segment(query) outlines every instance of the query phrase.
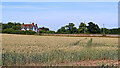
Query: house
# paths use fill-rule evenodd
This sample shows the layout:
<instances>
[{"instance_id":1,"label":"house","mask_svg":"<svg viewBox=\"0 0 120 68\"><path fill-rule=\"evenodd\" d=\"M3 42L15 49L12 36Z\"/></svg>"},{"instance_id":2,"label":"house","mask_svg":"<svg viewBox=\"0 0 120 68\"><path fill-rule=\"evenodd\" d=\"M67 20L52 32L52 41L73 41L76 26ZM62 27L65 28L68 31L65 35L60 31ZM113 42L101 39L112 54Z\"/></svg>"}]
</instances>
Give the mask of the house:
<instances>
[{"instance_id":1,"label":"house","mask_svg":"<svg viewBox=\"0 0 120 68\"><path fill-rule=\"evenodd\" d=\"M34 26L34 23L30 24L25 24L23 23L21 27L21 30L27 31L25 30L29 31L29 30L33 31L38 32L38 27L36 23Z\"/></svg>"}]
</instances>

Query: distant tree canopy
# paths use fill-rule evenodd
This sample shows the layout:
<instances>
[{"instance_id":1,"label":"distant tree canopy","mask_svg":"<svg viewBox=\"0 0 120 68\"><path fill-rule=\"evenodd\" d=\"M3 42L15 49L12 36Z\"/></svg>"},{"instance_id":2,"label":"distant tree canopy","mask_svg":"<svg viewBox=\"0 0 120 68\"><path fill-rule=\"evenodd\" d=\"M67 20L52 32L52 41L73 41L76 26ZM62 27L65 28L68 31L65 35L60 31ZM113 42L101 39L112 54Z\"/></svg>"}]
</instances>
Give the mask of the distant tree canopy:
<instances>
[{"instance_id":1,"label":"distant tree canopy","mask_svg":"<svg viewBox=\"0 0 120 68\"><path fill-rule=\"evenodd\" d=\"M82 22L81 21L81 25L80 23L78 30L78 33L85 33L86 31L86 24Z\"/></svg>"},{"instance_id":2,"label":"distant tree canopy","mask_svg":"<svg viewBox=\"0 0 120 68\"><path fill-rule=\"evenodd\" d=\"M6 24L2 24L2 29L4 30L5 29L9 29L20 30L21 28L21 24L20 23L16 23L15 21L15 23L9 22Z\"/></svg>"},{"instance_id":3,"label":"distant tree canopy","mask_svg":"<svg viewBox=\"0 0 120 68\"><path fill-rule=\"evenodd\" d=\"M43 27L41 28L47 31L49 31L49 28Z\"/></svg>"},{"instance_id":4,"label":"distant tree canopy","mask_svg":"<svg viewBox=\"0 0 120 68\"><path fill-rule=\"evenodd\" d=\"M100 29L98 25L93 23L94 22L89 22L87 27L87 31L90 33L97 34L95 33L100 33Z\"/></svg>"},{"instance_id":5,"label":"distant tree canopy","mask_svg":"<svg viewBox=\"0 0 120 68\"><path fill-rule=\"evenodd\" d=\"M111 29L103 28L98 28L100 27L96 24L92 22L89 22L87 27L86 24L83 22L82 22L80 23L78 28L76 28L74 23L69 23L69 24L64 26L57 30L57 32L49 30L49 28L42 27L41 29L45 29L47 31L42 30L38 32L41 33L50 33L55 34L53 33L64 34L78 34L82 33L83 35L83 33L92 34L105 34L103 33L108 34L120 34L119 31L120 33L120 28ZM17 33L21 33L21 31L19 31L21 28L21 24L19 23L13 22L15 23L11 22L6 23L8 24L3 24L2 22L2 32ZM35 33L31 31L33 35ZM14 30L16 32L13 32ZM12 32L10 32L11 30Z\"/></svg>"},{"instance_id":6,"label":"distant tree canopy","mask_svg":"<svg viewBox=\"0 0 120 68\"><path fill-rule=\"evenodd\" d=\"M65 26L60 28L61 29L58 29L57 33L67 34L71 34L76 33L78 32L77 27L76 29L75 24L71 23L69 23L69 24Z\"/></svg>"},{"instance_id":7,"label":"distant tree canopy","mask_svg":"<svg viewBox=\"0 0 120 68\"><path fill-rule=\"evenodd\" d=\"M59 29L58 29L56 33L63 34L78 34L82 33L93 34L104 34L102 33L109 34L119 34L119 29L118 28L116 29L112 29L102 28L98 28L100 27L96 24L92 22L89 22L87 27L86 24L83 22L81 22L78 29L76 28L74 23L69 23L68 25L64 26Z\"/></svg>"}]
</instances>

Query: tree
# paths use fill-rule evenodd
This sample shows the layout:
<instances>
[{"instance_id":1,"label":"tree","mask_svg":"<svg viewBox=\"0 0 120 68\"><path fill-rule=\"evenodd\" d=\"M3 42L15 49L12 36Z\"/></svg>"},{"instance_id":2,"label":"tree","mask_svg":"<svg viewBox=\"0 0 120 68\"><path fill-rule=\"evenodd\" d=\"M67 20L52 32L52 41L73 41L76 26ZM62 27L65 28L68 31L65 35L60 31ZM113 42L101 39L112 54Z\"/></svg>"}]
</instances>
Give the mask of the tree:
<instances>
[{"instance_id":1,"label":"tree","mask_svg":"<svg viewBox=\"0 0 120 68\"><path fill-rule=\"evenodd\" d=\"M20 23L16 23L15 21L14 26L12 26L12 29L16 30L20 30L21 28L21 24Z\"/></svg>"},{"instance_id":2,"label":"tree","mask_svg":"<svg viewBox=\"0 0 120 68\"><path fill-rule=\"evenodd\" d=\"M60 27L62 28L58 29L57 33L61 33L64 34L68 31L64 28L66 27Z\"/></svg>"},{"instance_id":3,"label":"tree","mask_svg":"<svg viewBox=\"0 0 120 68\"><path fill-rule=\"evenodd\" d=\"M73 27L76 26L72 23L68 23L70 24L65 26L67 29L71 34L74 33L75 29L74 31L75 28Z\"/></svg>"},{"instance_id":4,"label":"tree","mask_svg":"<svg viewBox=\"0 0 120 68\"><path fill-rule=\"evenodd\" d=\"M73 27L73 33L78 33L78 29L75 27Z\"/></svg>"},{"instance_id":5,"label":"tree","mask_svg":"<svg viewBox=\"0 0 120 68\"><path fill-rule=\"evenodd\" d=\"M81 23L79 26L78 31L80 33L85 33L86 28L86 24L82 22Z\"/></svg>"},{"instance_id":6,"label":"tree","mask_svg":"<svg viewBox=\"0 0 120 68\"><path fill-rule=\"evenodd\" d=\"M2 29L8 29L10 27L6 24L2 24Z\"/></svg>"},{"instance_id":7,"label":"tree","mask_svg":"<svg viewBox=\"0 0 120 68\"><path fill-rule=\"evenodd\" d=\"M43 27L41 28L45 30L45 31L49 31L49 28Z\"/></svg>"},{"instance_id":8,"label":"tree","mask_svg":"<svg viewBox=\"0 0 120 68\"><path fill-rule=\"evenodd\" d=\"M60 28L61 29L58 29L57 33L68 34L78 33L77 32L77 28L73 26L76 26L72 23L69 23L69 24L65 26Z\"/></svg>"},{"instance_id":9,"label":"tree","mask_svg":"<svg viewBox=\"0 0 120 68\"><path fill-rule=\"evenodd\" d=\"M90 33L96 34L94 33L100 33L100 29L98 25L93 23L94 22L89 22L87 27L87 31Z\"/></svg>"},{"instance_id":10,"label":"tree","mask_svg":"<svg viewBox=\"0 0 120 68\"><path fill-rule=\"evenodd\" d=\"M115 29L110 29L110 34L116 34L120 34L119 32L120 30L120 28L113 28Z\"/></svg>"},{"instance_id":11,"label":"tree","mask_svg":"<svg viewBox=\"0 0 120 68\"><path fill-rule=\"evenodd\" d=\"M101 28L100 31L101 35L102 34L106 33L104 34L110 34L110 29L105 28ZM104 33L103 31L104 29Z\"/></svg>"},{"instance_id":12,"label":"tree","mask_svg":"<svg viewBox=\"0 0 120 68\"><path fill-rule=\"evenodd\" d=\"M13 25L14 27L14 23L10 22L8 22L9 29L10 27L11 29Z\"/></svg>"},{"instance_id":13,"label":"tree","mask_svg":"<svg viewBox=\"0 0 120 68\"><path fill-rule=\"evenodd\" d=\"M15 23L9 22L6 24L2 24L2 29L9 29L20 30L21 28L21 24L20 23L16 23L15 21Z\"/></svg>"}]
</instances>

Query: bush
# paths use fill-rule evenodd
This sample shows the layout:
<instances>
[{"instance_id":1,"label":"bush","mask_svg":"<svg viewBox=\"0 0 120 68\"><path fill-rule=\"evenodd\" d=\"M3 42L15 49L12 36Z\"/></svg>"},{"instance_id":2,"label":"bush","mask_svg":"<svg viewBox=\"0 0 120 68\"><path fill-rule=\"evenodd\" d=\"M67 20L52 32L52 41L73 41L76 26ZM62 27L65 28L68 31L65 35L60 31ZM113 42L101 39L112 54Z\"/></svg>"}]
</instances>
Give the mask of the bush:
<instances>
[{"instance_id":1,"label":"bush","mask_svg":"<svg viewBox=\"0 0 120 68\"><path fill-rule=\"evenodd\" d=\"M51 34L55 34L55 31L48 31L40 30L39 33L40 34L44 33Z\"/></svg>"},{"instance_id":2,"label":"bush","mask_svg":"<svg viewBox=\"0 0 120 68\"><path fill-rule=\"evenodd\" d=\"M46 31L42 30L40 30L39 33L46 33Z\"/></svg>"},{"instance_id":3,"label":"bush","mask_svg":"<svg viewBox=\"0 0 120 68\"><path fill-rule=\"evenodd\" d=\"M2 33L15 34L24 34L33 35L37 33L34 31L25 31L17 30L9 29L6 29L2 30Z\"/></svg>"},{"instance_id":4,"label":"bush","mask_svg":"<svg viewBox=\"0 0 120 68\"><path fill-rule=\"evenodd\" d=\"M55 31L47 31L47 33L54 34L55 34Z\"/></svg>"},{"instance_id":5,"label":"bush","mask_svg":"<svg viewBox=\"0 0 120 68\"><path fill-rule=\"evenodd\" d=\"M33 35L37 33L34 31L26 31L25 30L26 34Z\"/></svg>"}]
</instances>

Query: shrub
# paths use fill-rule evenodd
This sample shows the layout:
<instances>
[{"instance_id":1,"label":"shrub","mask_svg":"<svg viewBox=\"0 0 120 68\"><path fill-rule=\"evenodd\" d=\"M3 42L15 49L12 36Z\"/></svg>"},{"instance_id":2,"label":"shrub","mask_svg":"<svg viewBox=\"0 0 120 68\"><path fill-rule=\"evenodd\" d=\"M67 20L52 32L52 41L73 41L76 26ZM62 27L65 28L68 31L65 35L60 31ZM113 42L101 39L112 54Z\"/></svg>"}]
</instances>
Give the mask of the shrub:
<instances>
[{"instance_id":1,"label":"shrub","mask_svg":"<svg viewBox=\"0 0 120 68\"><path fill-rule=\"evenodd\" d=\"M47 31L47 33L54 34L55 34L55 31Z\"/></svg>"},{"instance_id":2,"label":"shrub","mask_svg":"<svg viewBox=\"0 0 120 68\"><path fill-rule=\"evenodd\" d=\"M2 30L2 33L15 34L24 34L33 35L37 33L34 31L25 31L17 30L9 29L6 29Z\"/></svg>"},{"instance_id":3,"label":"shrub","mask_svg":"<svg viewBox=\"0 0 120 68\"><path fill-rule=\"evenodd\" d=\"M39 34L44 33L51 34L55 34L55 31L47 31L41 30L40 29Z\"/></svg>"},{"instance_id":4,"label":"shrub","mask_svg":"<svg viewBox=\"0 0 120 68\"><path fill-rule=\"evenodd\" d=\"M42 30L40 30L39 33L46 33L46 31Z\"/></svg>"}]
</instances>

